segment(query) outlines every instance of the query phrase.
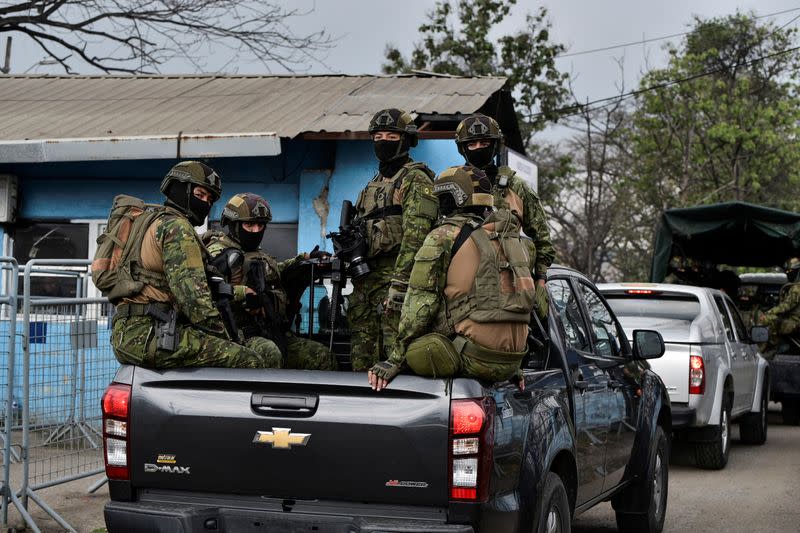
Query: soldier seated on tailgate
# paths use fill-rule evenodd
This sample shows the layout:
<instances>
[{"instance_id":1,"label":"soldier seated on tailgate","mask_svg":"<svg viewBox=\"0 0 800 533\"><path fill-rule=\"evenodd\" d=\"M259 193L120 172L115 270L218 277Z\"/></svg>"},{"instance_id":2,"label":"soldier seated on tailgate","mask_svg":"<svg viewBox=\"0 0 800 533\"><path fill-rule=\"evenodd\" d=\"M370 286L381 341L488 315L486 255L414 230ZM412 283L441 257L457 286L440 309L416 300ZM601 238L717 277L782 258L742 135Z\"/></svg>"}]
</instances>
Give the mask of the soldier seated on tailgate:
<instances>
[{"instance_id":1,"label":"soldier seated on tailgate","mask_svg":"<svg viewBox=\"0 0 800 533\"><path fill-rule=\"evenodd\" d=\"M762 320L762 325L766 326L771 330L767 348L764 352L765 357L771 357L778 353L800 353L800 258L794 257L789 260L785 266L785 270L789 282L781 288L779 304L768 310Z\"/></svg>"},{"instance_id":2,"label":"soldier seated on tailgate","mask_svg":"<svg viewBox=\"0 0 800 533\"><path fill-rule=\"evenodd\" d=\"M203 235L203 240L212 258L212 264L233 287L233 306L236 323L246 341L260 343L271 348L278 367L300 369L335 370L336 364L326 346L314 341L295 336L290 330L287 293L283 285L282 277L310 255L304 254L280 263L261 249L261 244L267 225L272 219L270 206L264 198L252 193L241 193L233 196L224 207L220 223L227 228L227 233L212 230ZM316 257L323 253L316 248L311 255Z\"/></svg>"},{"instance_id":3,"label":"soldier seated on tailgate","mask_svg":"<svg viewBox=\"0 0 800 533\"><path fill-rule=\"evenodd\" d=\"M125 250L120 258L116 285L103 292L117 306L112 322L111 345L119 362L157 369L200 366L262 368L271 366L269 355L259 346L233 342L227 334L219 312L213 303L207 279L207 254L193 226L201 226L221 192L221 179L215 171L201 162L187 161L175 165L162 181L161 191L166 197L165 206L147 205L133 218ZM108 259L96 258L93 264L93 274L101 275Z\"/></svg>"},{"instance_id":4,"label":"soldier seated on tailgate","mask_svg":"<svg viewBox=\"0 0 800 533\"><path fill-rule=\"evenodd\" d=\"M520 365L527 351L528 324L535 305L535 285L531 272L527 248L520 240L520 220L508 208L493 212L492 184L484 172L472 166L447 168L434 182L434 193L439 197L440 213L445 217L427 236L415 259L401 313L398 337L388 360L376 364L369 370L368 379L374 390L382 390L399 373L407 368L419 375L434 377L466 376L489 381L516 379L523 388Z\"/></svg>"}]
</instances>

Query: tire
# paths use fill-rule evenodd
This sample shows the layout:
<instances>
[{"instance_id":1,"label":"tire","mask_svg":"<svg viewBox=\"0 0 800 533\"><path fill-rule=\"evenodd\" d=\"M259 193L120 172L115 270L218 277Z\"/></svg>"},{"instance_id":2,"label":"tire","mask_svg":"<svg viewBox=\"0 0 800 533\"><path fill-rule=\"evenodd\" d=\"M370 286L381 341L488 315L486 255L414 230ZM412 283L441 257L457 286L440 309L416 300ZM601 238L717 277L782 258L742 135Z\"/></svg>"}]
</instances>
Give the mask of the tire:
<instances>
[{"instance_id":1,"label":"tire","mask_svg":"<svg viewBox=\"0 0 800 533\"><path fill-rule=\"evenodd\" d=\"M747 414L740 423L740 437L742 442L746 444L758 445L762 445L767 441L768 422L769 382L765 381L761 396L760 405L760 411Z\"/></svg>"},{"instance_id":2,"label":"tire","mask_svg":"<svg viewBox=\"0 0 800 533\"><path fill-rule=\"evenodd\" d=\"M535 530L536 533L569 533L571 530L571 512L566 490L559 476L552 472L548 472L537 508L538 511L537 516L538 524Z\"/></svg>"},{"instance_id":3,"label":"tire","mask_svg":"<svg viewBox=\"0 0 800 533\"><path fill-rule=\"evenodd\" d=\"M697 466L704 469L719 470L725 467L728 461L730 446L730 408L728 400L724 398L720 416L720 422L718 426L715 426L715 439L711 442L700 442L695 444L695 455Z\"/></svg>"},{"instance_id":4,"label":"tire","mask_svg":"<svg viewBox=\"0 0 800 533\"><path fill-rule=\"evenodd\" d=\"M784 399L781 401L782 409L782 417L784 425L791 425L795 426L800 425L800 399L793 398L789 399Z\"/></svg>"},{"instance_id":5,"label":"tire","mask_svg":"<svg viewBox=\"0 0 800 533\"><path fill-rule=\"evenodd\" d=\"M668 494L669 442L663 429L659 426L656 430L655 439L651 447L650 458L644 480L647 484L642 488L649 492L649 504L646 513L627 513L617 512L616 517L619 533L661 533L664 525Z\"/></svg>"}]
</instances>

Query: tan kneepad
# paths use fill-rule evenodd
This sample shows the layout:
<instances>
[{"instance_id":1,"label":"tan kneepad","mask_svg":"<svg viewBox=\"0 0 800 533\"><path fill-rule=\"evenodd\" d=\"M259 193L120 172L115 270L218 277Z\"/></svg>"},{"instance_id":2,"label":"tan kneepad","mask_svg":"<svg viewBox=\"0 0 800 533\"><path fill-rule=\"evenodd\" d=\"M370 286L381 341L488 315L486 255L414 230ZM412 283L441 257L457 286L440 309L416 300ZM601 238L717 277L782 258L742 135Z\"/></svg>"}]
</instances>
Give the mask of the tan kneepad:
<instances>
[{"instance_id":1,"label":"tan kneepad","mask_svg":"<svg viewBox=\"0 0 800 533\"><path fill-rule=\"evenodd\" d=\"M406 352L406 360L411 370L418 375L430 377L452 377L458 374L461 368L460 361L460 356L449 339L441 334L433 333L421 337L410 344Z\"/></svg>"}]
</instances>

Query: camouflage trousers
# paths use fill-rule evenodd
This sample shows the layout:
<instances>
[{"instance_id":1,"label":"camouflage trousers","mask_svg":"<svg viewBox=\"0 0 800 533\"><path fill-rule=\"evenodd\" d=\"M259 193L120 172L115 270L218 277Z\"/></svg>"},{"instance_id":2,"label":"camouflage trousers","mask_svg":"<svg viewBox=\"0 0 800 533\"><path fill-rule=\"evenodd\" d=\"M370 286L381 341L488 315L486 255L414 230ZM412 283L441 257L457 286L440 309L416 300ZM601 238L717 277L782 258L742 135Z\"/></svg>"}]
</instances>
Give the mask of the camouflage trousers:
<instances>
[{"instance_id":1,"label":"camouflage trousers","mask_svg":"<svg viewBox=\"0 0 800 533\"><path fill-rule=\"evenodd\" d=\"M520 363L525 353L502 352L485 348L461 336L457 336L452 340L440 334L432 333L421 337L411 342L406 352L406 360L410 369L420 376L444 378L451 377L470 377L491 382L504 381L512 378L520 373Z\"/></svg>"},{"instance_id":2,"label":"camouflage trousers","mask_svg":"<svg viewBox=\"0 0 800 533\"><path fill-rule=\"evenodd\" d=\"M157 348L157 340L154 334L153 319L147 316L133 316L115 320L113 324L111 342L117 360L123 364L131 364L149 368L162 369L184 367L270 368L280 368L282 355L274 343L265 339L253 338L243 345L213 335L187 325L177 325L178 347L172 352Z\"/></svg>"},{"instance_id":3,"label":"camouflage trousers","mask_svg":"<svg viewBox=\"0 0 800 533\"><path fill-rule=\"evenodd\" d=\"M390 280L394 270L394 260L386 259L383 268L378 267L362 278L353 281L353 291L349 298L349 306L347 312L348 323L351 331L351 359L353 371L366 371L378 361L387 359L397 337L400 314L400 310L379 310L387 296L390 285Z\"/></svg>"},{"instance_id":4,"label":"camouflage trousers","mask_svg":"<svg viewBox=\"0 0 800 533\"><path fill-rule=\"evenodd\" d=\"M327 346L315 341L296 336L291 333L287 333L287 361L286 368L294 369L315 370L336 370L336 363L332 358Z\"/></svg>"}]
</instances>

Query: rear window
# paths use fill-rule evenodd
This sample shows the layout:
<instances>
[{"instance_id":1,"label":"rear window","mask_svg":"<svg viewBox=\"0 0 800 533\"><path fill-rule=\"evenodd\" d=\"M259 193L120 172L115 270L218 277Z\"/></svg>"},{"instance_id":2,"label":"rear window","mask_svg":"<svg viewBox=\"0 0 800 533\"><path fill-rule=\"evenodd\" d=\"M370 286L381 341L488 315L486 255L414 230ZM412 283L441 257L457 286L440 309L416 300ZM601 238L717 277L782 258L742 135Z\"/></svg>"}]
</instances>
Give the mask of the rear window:
<instances>
[{"instance_id":1,"label":"rear window","mask_svg":"<svg viewBox=\"0 0 800 533\"><path fill-rule=\"evenodd\" d=\"M673 296L604 294L604 296L615 313L621 319L625 317L636 317L661 318L691 322L700 314L700 302L695 296L688 295L684 296Z\"/></svg>"}]
</instances>

